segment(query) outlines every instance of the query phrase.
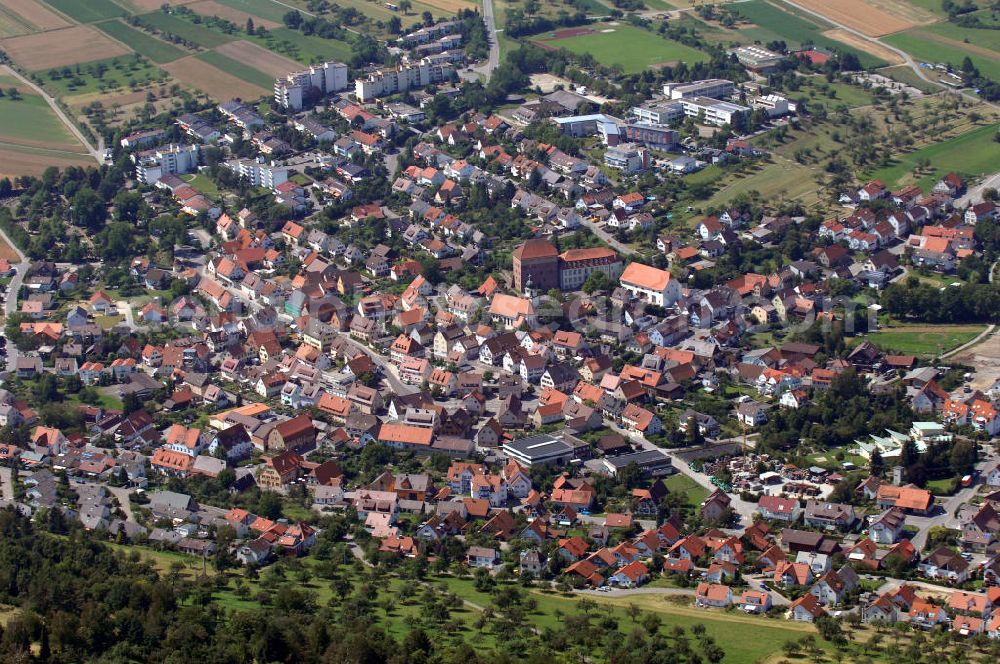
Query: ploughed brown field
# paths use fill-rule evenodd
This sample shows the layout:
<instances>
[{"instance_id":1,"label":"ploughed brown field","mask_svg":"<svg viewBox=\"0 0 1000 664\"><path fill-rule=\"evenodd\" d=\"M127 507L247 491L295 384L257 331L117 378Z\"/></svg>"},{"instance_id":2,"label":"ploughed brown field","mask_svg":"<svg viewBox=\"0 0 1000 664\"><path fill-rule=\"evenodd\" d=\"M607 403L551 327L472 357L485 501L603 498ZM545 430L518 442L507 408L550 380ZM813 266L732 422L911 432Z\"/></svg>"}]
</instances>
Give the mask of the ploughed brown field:
<instances>
[{"instance_id":1,"label":"ploughed brown field","mask_svg":"<svg viewBox=\"0 0 1000 664\"><path fill-rule=\"evenodd\" d=\"M88 25L80 25L72 27L0 40L0 48L16 63L31 71L35 71L102 60L131 53L126 47L110 39L94 28Z\"/></svg>"}]
</instances>

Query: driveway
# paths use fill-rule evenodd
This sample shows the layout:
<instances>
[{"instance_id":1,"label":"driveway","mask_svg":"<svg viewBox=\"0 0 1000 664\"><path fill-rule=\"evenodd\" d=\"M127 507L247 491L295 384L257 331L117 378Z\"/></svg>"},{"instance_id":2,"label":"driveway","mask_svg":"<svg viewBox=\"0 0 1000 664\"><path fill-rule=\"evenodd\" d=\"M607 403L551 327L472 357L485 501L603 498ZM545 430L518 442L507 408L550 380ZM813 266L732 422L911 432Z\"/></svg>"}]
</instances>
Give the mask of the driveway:
<instances>
[{"instance_id":1,"label":"driveway","mask_svg":"<svg viewBox=\"0 0 1000 664\"><path fill-rule=\"evenodd\" d=\"M118 501L122 509L126 516L126 521L133 523L137 523L134 517L131 507L129 497L130 491L124 487L114 487L107 485L105 485L109 492L113 494Z\"/></svg>"},{"instance_id":2,"label":"driveway","mask_svg":"<svg viewBox=\"0 0 1000 664\"><path fill-rule=\"evenodd\" d=\"M7 501L13 501L15 497L12 482L12 470L8 467L4 466L0 468L0 499Z\"/></svg>"}]
</instances>

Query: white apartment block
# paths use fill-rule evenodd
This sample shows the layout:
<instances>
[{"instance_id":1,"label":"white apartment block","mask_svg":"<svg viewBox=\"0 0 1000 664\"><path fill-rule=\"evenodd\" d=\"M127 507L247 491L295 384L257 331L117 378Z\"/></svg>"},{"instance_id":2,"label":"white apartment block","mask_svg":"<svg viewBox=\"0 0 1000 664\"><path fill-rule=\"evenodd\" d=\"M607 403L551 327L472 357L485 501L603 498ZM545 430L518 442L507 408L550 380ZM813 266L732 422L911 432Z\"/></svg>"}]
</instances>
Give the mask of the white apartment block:
<instances>
[{"instance_id":1,"label":"white apartment block","mask_svg":"<svg viewBox=\"0 0 1000 664\"><path fill-rule=\"evenodd\" d=\"M145 184L154 185L165 175L188 173L196 169L199 161L199 145L186 145L172 144L170 145L131 155L131 159L136 166L136 178Z\"/></svg>"},{"instance_id":2,"label":"white apartment block","mask_svg":"<svg viewBox=\"0 0 1000 664\"><path fill-rule=\"evenodd\" d=\"M700 97L710 97L720 99L731 97L735 91L735 84L731 81L723 79L706 79L703 80L685 83L671 82L664 84L663 93L671 99L676 100Z\"/></svg>"},{"instance_id":3,"label":"white apartment block","mask_svg":"<svg viewBox=\"0 0 1000 664\"><path fill-rule=\"evenodd\" d=\"M359 101L367 101L379 97L383 97L449 80L455 76L454 68L446 64L430 64L424 59L419 64L401 65L394 68L378 70L369 74L365 77L356 79L355 84L355 95Z\"/></svg>"},{"instance_id":4,"label":"white apartment block","mask_svg":"<svg viewBox=\"0 0 1000 664\"><path fill-rule=\"evenodd\" d=\"M304 99L311 88L316 88L323 95L345 90L349 87L347 64L331 61L319 65L315 65L306 70L290 73L284 77L276 80L274 86L274 98L276 103L282 107L297 111L303 109Z\"/></svg>"},{"instance_id":5,"label":"white apartment block","mask_svg":"<svg viewBox=\"0 0 1000 664\"><path fill-rule=\"evenodd\" d=\"M683 98L679 101L683 107L686 116L697 118L703 117L705 123L718 126L732 124L735 117L742 114L749 114L750 109L745 106L708 97Z\"/></svg>"},{"instance_id":6,"label":"white apartment block","mask_svg":"<svg viewBox=\"0 0 1000 664\"><path fill-rule=\"evenodd\" d=\"M647 150L640 146L630 143L625 143L617 146L609 147L605 154L604 162L608 166L622 171L627 174L639 172L649 167L649 155Z\"/></svg>"},{"instance_id":7,"label":"white apartment block","mask_svg":"<svg viewBox=\"0 0 1000 664\"><path fill-rule=\"evenodd\" d=\"M267 188L272 190L288 180L288 169L275 167L267 164L251 160L234 160L227 163L227 167L243 179L247 180L251 186Z\"/></svg>"}]
</instances>

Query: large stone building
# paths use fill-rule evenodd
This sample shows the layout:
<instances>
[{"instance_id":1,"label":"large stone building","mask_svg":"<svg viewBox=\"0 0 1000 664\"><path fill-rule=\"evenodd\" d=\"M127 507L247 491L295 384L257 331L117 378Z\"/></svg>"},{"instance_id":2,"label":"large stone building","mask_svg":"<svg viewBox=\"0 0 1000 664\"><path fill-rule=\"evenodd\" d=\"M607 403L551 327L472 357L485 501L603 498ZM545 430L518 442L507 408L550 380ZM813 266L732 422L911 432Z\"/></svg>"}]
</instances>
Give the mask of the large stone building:
<instances>
[{"instance_id":1,"label":"large stone building","mask_svg":"<svg viewBox=\"0 0 1000 664\"><path fill-rule=\"evenodd\" d=\"M523 293L528 284L536 292L558 288L562 290L576 290L580 288L591 273L598 270L603 272L614 281L622 273L622 260L613 250L603 247L571 249L559 254L556 248L546 239L532 239L525 242L514 250L512 258L515 289Z\"/></svg>"},{"instance_id":2,"label":"large stone building","mask_svg":"<svg viewBox=\"0 0 1000 664\"><path fill-rule=\"evenodd\" d=\"M559 255L557 250L548 240L540 239L530 239L525 242L515 249L512 254L512 260L514 280L514 288L522 293L529 282L533 289L546 291L555 288L559 288L560 283L559 274Z\"/></svg>"}]
</instances>

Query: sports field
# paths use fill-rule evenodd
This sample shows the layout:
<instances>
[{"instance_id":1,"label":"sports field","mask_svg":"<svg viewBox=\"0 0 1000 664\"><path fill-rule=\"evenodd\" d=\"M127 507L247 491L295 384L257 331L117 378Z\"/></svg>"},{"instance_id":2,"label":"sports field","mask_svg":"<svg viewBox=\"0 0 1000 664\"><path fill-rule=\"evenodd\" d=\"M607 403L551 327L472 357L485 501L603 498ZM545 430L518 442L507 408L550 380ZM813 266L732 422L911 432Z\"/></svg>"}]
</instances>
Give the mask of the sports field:
<instances>
[{"instance_id":1,"label":"sports field","mask_svg":"<svg viewBox=\"0 0 1000 664\"><path fill-rule=\"evenodd\" d=\"M902 325L898 326L882 328L878 332L866 335L866 339L883 350L909 355L934 356L958 347L972 340L986 328L982 325Z\"/></svg>"},{"instance_id":2,"label":"sports field","mask_svg":"<svg viewBox=\"0 0 1000 664\"><path fill-rule=\"evenodd\" d=\"M172 44L163 41L117 20L113 20L95 24L98 29L115 39L127 45L140 54L157 63L163 64L181 58L189 53Z\"/></svg>"},{"instance_id":3,"label":"sports field","mask_svg":"<svg viewBox=\"0 0 1000 664\"><path fill-rule=\"evenodd\" d=\"M707 60L707 55L688 46L666 39L652 32L628 25L607 23L594 25L590 28L565 30L536 36L533 41L546 48L563 49L579 54L588 53L599 63L608 66L620 65L625 73L639 72L651 66L675 63L681 61L689 63Z\"/></svg>"},{"instance_id":4,"label":"sports field","mask_svg":"<svg viewBox=\"0 0 1000 664\"><path fill-rule=\"evenodd\" d=\"M925 158L929 160L932 166L932 172L922 174L916 183L926 189L942 176L949 172L954 171L970 175L979 175L989 172L995 172L1000 164L1000 144L993 139L997 132L997 127L991 123L951 139L934 144L897 157L891 166L874 171L871 175L884 181L891 187L912 182L914 178L913 173L918 161Z\"/></svg>"}]
</instances>

